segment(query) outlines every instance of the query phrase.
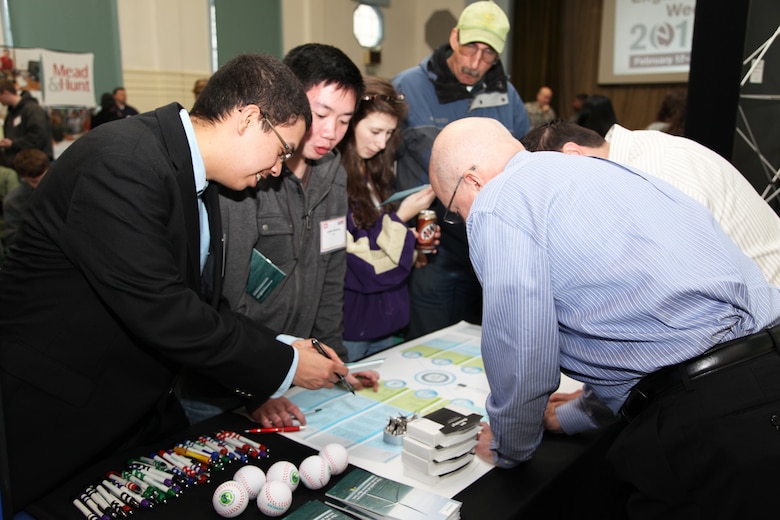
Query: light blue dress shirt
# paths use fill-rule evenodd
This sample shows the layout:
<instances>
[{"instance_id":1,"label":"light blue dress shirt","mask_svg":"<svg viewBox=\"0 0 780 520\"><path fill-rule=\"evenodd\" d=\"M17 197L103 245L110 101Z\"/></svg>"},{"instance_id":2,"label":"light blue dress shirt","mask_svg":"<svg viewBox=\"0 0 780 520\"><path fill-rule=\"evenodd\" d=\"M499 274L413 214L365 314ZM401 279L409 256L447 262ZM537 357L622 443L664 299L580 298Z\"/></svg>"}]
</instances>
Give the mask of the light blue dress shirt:
<instances>
[{"instance_id":1,"label":"light blue dress shirt","mask_svg":"<svg viewBox=\"0 0 780 520\"><path fill-rule=\"evenodd\" d=\"M520 152L509 161L503 173L488 183L476 197L467 222L470 256L484 291L482 351L491 392L486 403L494 436L493 447L499 466L511 466L530 458L542 438L542 417L549 395L557 389L561 371L586 384L583 397L558 408L557 415L567 434L595 427L618 411L630 390L646 373L690 359L713 345L762 330L780 321L780 290L766 282L759 268L734 245L704 206L660 180L601 159L566 155L556 152Z\"/></svg>"},{"instance_id":2,"label":"light blue dress shirt","mask_svg":"<svg viewBox=\"0 0 780 520\"><path fill-rule=\"evenodd\" d=\"M179 113L190 148L194 174L195 187L198 197L197 201L200 219L200 270L202 274L209 251L210 245L210 233L207 210L201 196L208 186L205 168L195 135L194 130L188 114L185 109L181 109Z\"/></svg>"},{"instance_id":3,"label":"light blue dress shirt","mask_svg":"<svg viewBox=\"0 0 780 520\"><path fill-rule=\"evenodd\" d=\"M210 234L207 210L200 196L208 186L206 176L205 165L202 158L188 112L182 108L179 113L190 149L193 167L195 186L198 197L198 205L200 217L200 270L203 271L210 247ZM270 398L279 398L291 387L299 360L299 354L297 349L293 348L294 357L289 371L281 386ZM279 335L278 340L291 345L290 337L285 335Z\"/></svg>"}]
</instances>

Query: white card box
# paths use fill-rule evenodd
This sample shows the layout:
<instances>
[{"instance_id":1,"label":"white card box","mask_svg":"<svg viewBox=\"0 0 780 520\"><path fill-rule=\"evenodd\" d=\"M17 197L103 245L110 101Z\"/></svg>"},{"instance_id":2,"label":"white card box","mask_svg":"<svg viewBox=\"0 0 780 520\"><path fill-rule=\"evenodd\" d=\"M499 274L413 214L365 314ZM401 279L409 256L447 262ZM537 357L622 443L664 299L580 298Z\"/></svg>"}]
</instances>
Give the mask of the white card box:
<instances>
[{"instance_id":1,"label":"white card box","mask_svg":"<svg viewBox=\"0 0 780 520\"><path fill-rule=\"evenodd\" d=\"M462 442L448 447L432 447L409 437L404 437L403 444L403 450L422 459L429 461L440 462L459 457L475 448L476 444L476 435L475 435Z\"/></svg>"},{"instance_id":2,"label":"white card box","mask_svg":"<svg viewBox=\"0 0 780 520\"><path fill-rule=\"evenodd\" d=\"M438 476L456 471L471 462L474 457L474 453L468 452L458 457L441 462L429 461L411 454L403 450L401 457L404 468L409 467L430 475Z\"/></svg>"},{"instance_id":3,"label":"white card box","mask_svg":"<svg viewBox=\"0 0 780 520\"><path fill-rule=\"evenodd\" d=\"M478 433L482 416L467 408L451 404L415 420L407 424L406 436L428 445L436 447L448 447L465 441Z\"/></svg>"}]
</instances>

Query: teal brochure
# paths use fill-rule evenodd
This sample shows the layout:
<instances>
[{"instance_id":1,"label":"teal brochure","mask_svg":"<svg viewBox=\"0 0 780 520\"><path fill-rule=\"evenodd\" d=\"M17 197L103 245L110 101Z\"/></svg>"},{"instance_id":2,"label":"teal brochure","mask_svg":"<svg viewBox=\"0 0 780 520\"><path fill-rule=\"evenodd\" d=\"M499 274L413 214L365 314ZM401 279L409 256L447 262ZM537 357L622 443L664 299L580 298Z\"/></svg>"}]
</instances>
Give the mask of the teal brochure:
<instances>
[{"instance_id":1,"label":"teal brochure","mask_svg":"<svg viewBox=\"0 0 780 520\"><path fill-rule=\"evenodd\" d=\"M259 302L264 301L274 288L285 278L286 274L282 271L256 249L253 249L250 265L250 272L247 287L247 292Z\"/></svg>"},{"instance_id":2,"label":"teal brochure","mask_svg":"<svg viewBox=\"0 0 780 520\"><path fill-rule=\"evenodd\" d=\"M378 207L400 200L429 186L428 183L420 186L398 192L391 196L387 199L379 204Z\"/></svg>"}]
</instances>

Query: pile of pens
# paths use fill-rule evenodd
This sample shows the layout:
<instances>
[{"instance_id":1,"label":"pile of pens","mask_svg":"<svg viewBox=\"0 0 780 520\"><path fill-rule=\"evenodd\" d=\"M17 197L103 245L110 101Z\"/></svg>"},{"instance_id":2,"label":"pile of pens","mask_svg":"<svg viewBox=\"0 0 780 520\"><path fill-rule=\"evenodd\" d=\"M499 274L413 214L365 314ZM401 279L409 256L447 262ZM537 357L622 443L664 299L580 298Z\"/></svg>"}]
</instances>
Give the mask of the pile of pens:
<instances>
[{"instance_id":1,"label":"pile of pens","mask_svg":"<svg viewBox=\"0 0 780 520\"><path fill-rule=\"evenodd\" d=\"M72 503L88 520L109 520L130 515L135 509L148 509L177 497L188 487L209 482L211 471L224 469L225 465L234 462L246 463L251 459L266 458L270 452L266 446L234 432L222 430L213 436L202 435L195 440L186 440L167 450L161 450L154 454L131 459L124 470L108 472L101 482L87 487Z\"/></svg>"}]
</instances>

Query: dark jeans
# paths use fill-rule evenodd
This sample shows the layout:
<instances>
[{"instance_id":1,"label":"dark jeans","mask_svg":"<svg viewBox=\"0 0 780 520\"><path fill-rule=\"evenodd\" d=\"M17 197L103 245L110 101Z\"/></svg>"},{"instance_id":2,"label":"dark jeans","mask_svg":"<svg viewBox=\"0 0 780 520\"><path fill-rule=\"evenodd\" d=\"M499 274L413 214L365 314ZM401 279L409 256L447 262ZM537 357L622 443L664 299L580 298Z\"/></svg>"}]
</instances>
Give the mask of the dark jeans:
<instances>
[{"instance_id":1,"label":"dark jeans","mask_svg":"<svg viewBox=\"0 0 780 520\"><path fill-rule=\"evenodd\" d=\"M723 519L756 518L775 515L778 507L777 494L780 489L780 432L774 424L780 424L780 353L775 351L733 367L687 382L686 387L660 398L651 404L620 433L608 455L618 476L632 484L635 490L628 502L629 517L633 519Z\"/></svg>"},{"instance_id":2,"label":"dark jeans","mask_svg":"<svg viewBox=\"0 0 780 520\"><path fill-rule=\"evenodd\" d=\"M454 254L440 246L437 254L429 255L429 264L412 272L410 283L410 323L404 339L408 340L413 339L463 320L473 323L481 324L482 308L482 288L467 258L465 263Z\"/></svg>"}]
</instances>

